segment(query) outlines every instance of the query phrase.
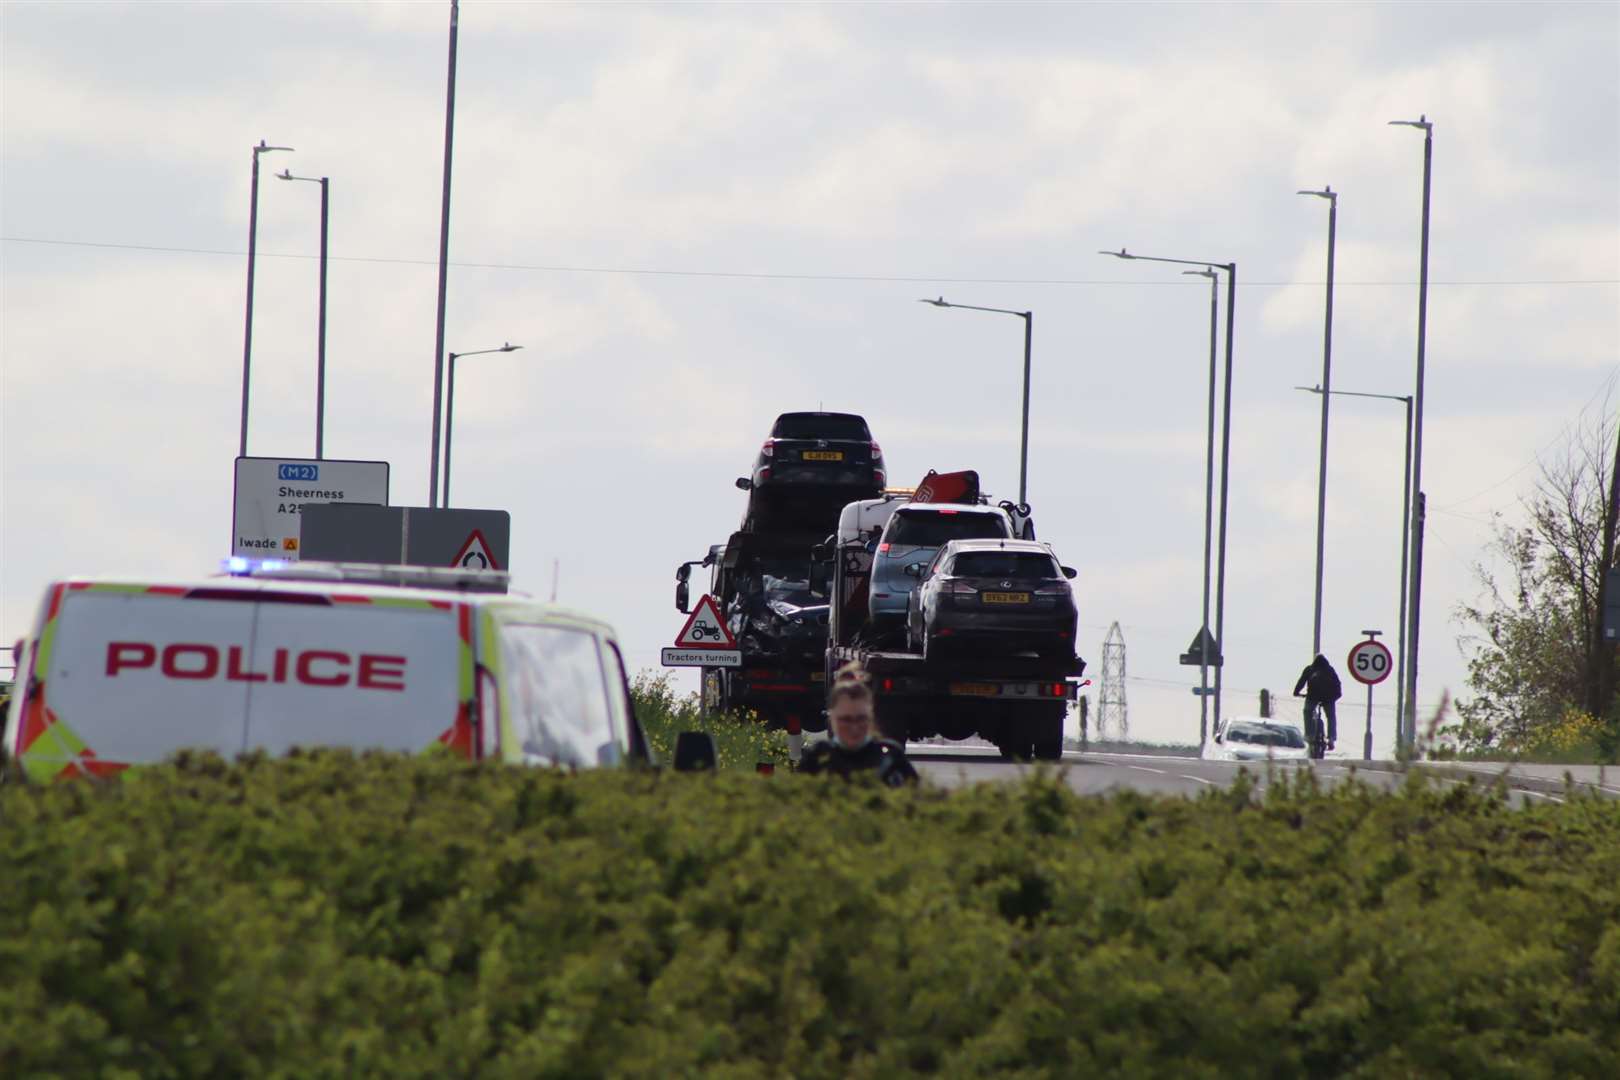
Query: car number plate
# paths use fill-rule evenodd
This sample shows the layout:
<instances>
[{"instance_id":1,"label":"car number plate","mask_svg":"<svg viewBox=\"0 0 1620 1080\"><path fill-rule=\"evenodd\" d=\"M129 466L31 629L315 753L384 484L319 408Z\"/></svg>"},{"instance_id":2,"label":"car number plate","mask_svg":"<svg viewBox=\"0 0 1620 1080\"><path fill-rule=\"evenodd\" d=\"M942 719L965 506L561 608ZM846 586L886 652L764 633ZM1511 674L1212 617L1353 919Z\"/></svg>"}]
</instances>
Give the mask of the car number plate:
<instances>
[{"instance_id":1,"label":"car number plate","mask_svg":"<svg viewBox=\"0 0 1620 1080\"><path fill-rule=\"evenodd\" d=\"M993 683L964 683L950 683L949 690L950 694L954 696L995 697L1000 696L1000 687Z\"/></svg>"},{"instance_id":2,"label":"car number plate","mask_svg":"<svg viewBox=\"0 0 1620 1080\"><path fill-rule=\"evenodd\" d=\"M985 604L1029 604L1031 600L1031 594L1027 592L985 592L980 595Z\"/></svg>"},{"instance_id":3,"label":"car number plate","mask_svg":"<svg viewBox=\"0 0 1620 1080\"><path fill-rule=\"evenodd\" d=\"M843 451L804 451L801 456L804 461L817 461L840 462L844 459Z\"/></svg>"}]
</instances>

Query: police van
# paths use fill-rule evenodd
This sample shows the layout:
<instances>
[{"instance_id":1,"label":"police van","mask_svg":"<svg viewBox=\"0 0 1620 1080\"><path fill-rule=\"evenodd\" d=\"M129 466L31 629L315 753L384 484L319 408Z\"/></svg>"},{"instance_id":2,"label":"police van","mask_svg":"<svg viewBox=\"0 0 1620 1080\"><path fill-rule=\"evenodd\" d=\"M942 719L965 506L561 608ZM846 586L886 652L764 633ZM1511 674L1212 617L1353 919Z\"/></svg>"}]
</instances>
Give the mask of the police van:
<instances>
[{"instance_id":1,"label":"police van","mask_svg":"<svg viewBox=\"0 0 1620 1080\"><path fill-rule=\"evenodd\" d=\"M439 753L524 764L584 768L647 760L647 744L632 709L622 653L611 627L594 617L504 593L506 575L402 566L234 561L228 574L191 582L64 580L47 586L32 633L18 654L17 688L5 715L5 754L32 780L111 775L131 765L156 762L183 748L210 750L229 758L251 750L280 754L296 746Z\"/></svg>"}]
</instances>

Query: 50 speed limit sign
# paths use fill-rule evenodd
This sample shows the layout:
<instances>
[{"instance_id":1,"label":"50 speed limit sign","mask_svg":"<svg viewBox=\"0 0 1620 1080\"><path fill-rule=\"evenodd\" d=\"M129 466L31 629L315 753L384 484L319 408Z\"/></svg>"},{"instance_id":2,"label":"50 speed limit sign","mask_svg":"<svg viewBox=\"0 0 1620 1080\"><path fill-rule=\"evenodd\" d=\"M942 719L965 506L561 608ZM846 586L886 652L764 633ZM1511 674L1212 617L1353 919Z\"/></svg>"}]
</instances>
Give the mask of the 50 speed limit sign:
<instances>
[{"instance_id":1,"label":"50 speed limit sign","mask_svg":"<svg viewBox=\"0 0 1620 1080\"><path fill-rule=\"evenodd\" d=\"M1358 643L1349 651L1348 664L1351 675L1361 683L1372 685L1382 682L1388 677L1392 669L1392 654L1386 646L1376 640L1370 639Z\"/></svg>"}]
</instances>

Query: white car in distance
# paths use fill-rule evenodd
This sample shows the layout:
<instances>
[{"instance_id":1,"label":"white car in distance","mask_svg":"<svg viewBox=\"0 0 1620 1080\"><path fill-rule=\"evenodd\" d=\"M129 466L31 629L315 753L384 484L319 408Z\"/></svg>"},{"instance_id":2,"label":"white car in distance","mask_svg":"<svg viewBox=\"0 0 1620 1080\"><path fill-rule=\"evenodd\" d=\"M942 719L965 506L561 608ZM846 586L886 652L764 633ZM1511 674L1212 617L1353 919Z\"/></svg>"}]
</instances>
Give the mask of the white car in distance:
<instances>
[{"instance_id":1,"label":"white car in distance","mask_svg":"<svg viewBox=\"0 0 1620 1080\"><path fill-rule=\"evenodd\" d=\"M1216 738L1206 744L1203 754L1205 760L1232 761L1308 761L1308 749L1302 731L1297 724L1273 718L1247 717L1233 717L1224 720Z\"/></svg>"}]
</instances>

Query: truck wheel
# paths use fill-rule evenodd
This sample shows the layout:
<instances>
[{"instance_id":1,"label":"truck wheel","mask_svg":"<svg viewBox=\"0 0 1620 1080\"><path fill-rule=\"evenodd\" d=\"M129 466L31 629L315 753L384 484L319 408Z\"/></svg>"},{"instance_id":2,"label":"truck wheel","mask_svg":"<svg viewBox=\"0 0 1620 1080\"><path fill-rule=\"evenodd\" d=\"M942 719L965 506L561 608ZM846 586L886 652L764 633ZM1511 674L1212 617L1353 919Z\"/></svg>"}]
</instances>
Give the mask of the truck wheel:
<instances>
[{"instance_id":1,"label":"truck wheel","mask_svg":"<svg viewBox=\"0 0 1620 1080\"><path fill-rule=\"evenodd\" d=\"M1026 761L1032 758L1034 749L1031 737L1032 728L1029 720L1013 711L1001 719L999 737L995 742L1003 758L1011 760Z\"/></svg>"},{"instance_id":2,"label":"truck wheel","mask_svg":"<svg viewBox=\"0 0 1620 1080\"><path fill-rule=\"evenodd\" d=\"M881 736L905 746L908 736L908 719L904 711L892 707L886 710L879 710L877 725Z\"/></svg>"},{"instance_id":3,"label":"truck wheel","mask_svg":"<svg viewBox=\"0 0 1620 1080\"><path fill-rule=\"evenodd\" d=\"M1030 718L1031 736L1033 755L1037 760L1050 761L1060 760L1062 756L1063 724L1066 713L1066 705L1063 711Z\"/></svg>"}]
</instances>

